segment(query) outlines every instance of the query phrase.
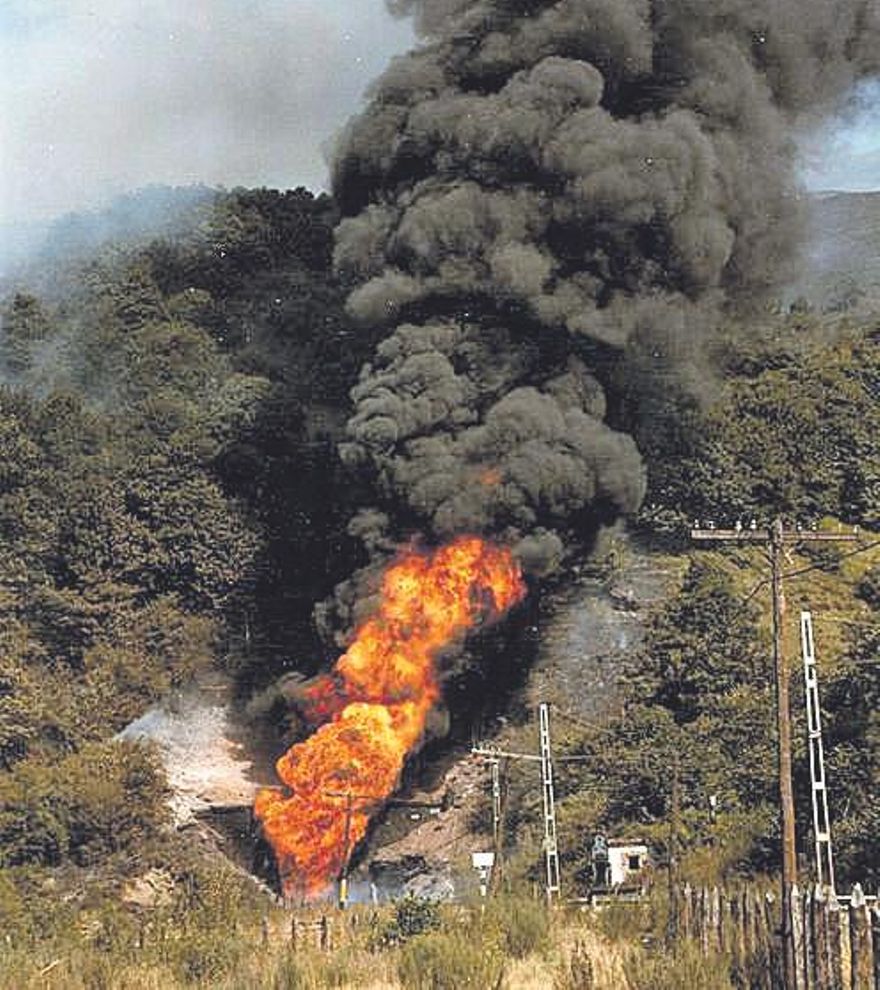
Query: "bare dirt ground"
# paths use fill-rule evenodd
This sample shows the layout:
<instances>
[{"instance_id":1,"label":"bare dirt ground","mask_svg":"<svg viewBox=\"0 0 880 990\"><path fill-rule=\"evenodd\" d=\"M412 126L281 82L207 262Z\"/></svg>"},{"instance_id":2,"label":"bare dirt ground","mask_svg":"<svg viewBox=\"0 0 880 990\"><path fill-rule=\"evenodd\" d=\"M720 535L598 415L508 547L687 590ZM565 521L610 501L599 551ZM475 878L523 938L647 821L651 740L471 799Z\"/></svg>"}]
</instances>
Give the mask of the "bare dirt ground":
<instances>
[{"instance_id":1,"label":"bare dirt ground","mask_svg":"<svg viewBox=\"0 0 880 990\"><path fill-rule=\"evenodd\" d=\"M424 815L406 836L378 850L383 858L396 859L412 855L420 855L431 861L451 862L471 853L476 845L481 848L489 844L484 836L477 839L472 828L474 817L489 798L489 777L485 764L477 757L466 755L452 765L437 787L430 791L416 791L411 796L412 801L441 805L445 795L449 807Z\"/></svg>"}]
</instances>

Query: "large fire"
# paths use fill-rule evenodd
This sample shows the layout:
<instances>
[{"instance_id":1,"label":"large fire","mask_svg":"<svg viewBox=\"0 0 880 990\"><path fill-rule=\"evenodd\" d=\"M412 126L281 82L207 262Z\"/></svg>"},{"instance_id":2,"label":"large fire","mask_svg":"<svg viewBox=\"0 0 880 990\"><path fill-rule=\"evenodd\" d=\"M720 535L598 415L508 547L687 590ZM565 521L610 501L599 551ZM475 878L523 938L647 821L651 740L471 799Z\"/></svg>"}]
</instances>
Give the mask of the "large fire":
<instances>
[{"instance_id":1,"label":"large fire","mask_svg":"<svg viewBox=\"0 0 880 990\"><path fill-rule=\"evenodd\" d=\"M396 787L406 756L423 737L427 716L440 696L439 656L444 649L478 625L501 616L524 596L525 588L519 568L509 551L468 535L428 553L408 551L393 562L383 576L377 613L359 628L349 649L337 662L332 673L318 680L307 692L309 713L323 723L310 738L292 747L277 763L277 772L286 789L263 789L257 796L254 809L277 860L286 895L320 896L340 873L355 846L365 834L370 817Z\"/></svg>"}]
</instances>

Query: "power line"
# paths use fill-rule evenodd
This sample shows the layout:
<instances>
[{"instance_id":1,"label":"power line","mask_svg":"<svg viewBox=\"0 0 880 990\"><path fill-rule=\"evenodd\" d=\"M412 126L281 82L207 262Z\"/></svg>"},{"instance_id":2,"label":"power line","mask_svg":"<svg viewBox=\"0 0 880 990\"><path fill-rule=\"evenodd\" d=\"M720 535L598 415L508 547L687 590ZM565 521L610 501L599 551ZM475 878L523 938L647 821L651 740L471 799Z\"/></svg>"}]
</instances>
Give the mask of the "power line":
<instances>
[{"instance_id":1,"label":"power line","mask_svg":"<svg viewBox=\"0 0 880 990\"><path fill-rule=\"evenodd\" d=\"M828 568L828 562L817 562L817 563L792 571L785 572L783 576L787 578L799 576L816 570ZM860 547L854 550L836 557L834 563L847 559L865 552L876 547L880 546L880 540L878 540ZM838 535L838 540L842 537Z\"/></svg>"},{"instance_id":2,"label":"power line","mask_svg":"<svg viewBox=\"0 0 880 990\"><path fill-rule=\"evenodd\" d=\"M798 576L816 570L828 568L828 562L818 562L809 566L792 571L783 572L784 579ZM740 606L743 610L761 589L771 583L771 578L761 578L743 599ZM880 546L880 541L873 542L860 547L836 558L835 563Z\"/></svg>"}]
</instances>

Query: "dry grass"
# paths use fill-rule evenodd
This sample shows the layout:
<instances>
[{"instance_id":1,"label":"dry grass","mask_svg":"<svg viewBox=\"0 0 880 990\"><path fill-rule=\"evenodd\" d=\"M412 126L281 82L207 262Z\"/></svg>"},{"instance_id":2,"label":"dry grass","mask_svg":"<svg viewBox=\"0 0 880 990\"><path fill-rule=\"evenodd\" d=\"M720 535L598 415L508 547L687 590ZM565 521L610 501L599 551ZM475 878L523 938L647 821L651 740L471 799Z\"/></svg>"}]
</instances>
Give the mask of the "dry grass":
<instances>
[{"instance_id":1,"label":"dry grass","mask_svg":"<svg viewBox=\"0 0 880 990\"><path fill-rule=\"evenodd\" d=\"M551 927L551 937L538 949L515 960L501 948L506 934L493 923L481 925L476 914L463 924L459 911L444 923L445 931L416 937L407 944L371 952L371 928L365 915L352 927L347 917L335 916L334 943L329 953L301 943L293 950L289 941L290 918L280 911L269 920L268 937L262 924L222 934L217 943L204 936L191 941L183 933L171 934L163 944L106 947L81 939L51 950L0 950L0 990L180 990L209 987L213 990L410 990L414 984L406 978L405 954L418 961L418 940L437 939L444 976L435 979L427 969L421 987L445 989L450 973L474 974L457 978L456 989L492 990L483 984L485 970L474 965L481 954L491 954L504 961L504 978L498 990L587 990L583 984L570 982L570 959L575 951L590 958L595 979L589 990L628 990L625 969L628 949L597 932L588 916L559 917Z\"/></svg>"},{"instance_id":2,"label":"dry grass","mask_svg":"<svg viewBox=\"0 0 880 990\"><path fill-rule=\"evenodd\" d=\"M212 968L212 945L169 938L164 946L107 950L87 942L73 943L59 956L38 950L0 950L0 989L5 990L189 990L414 990L667 990L687 985L723 990L731 986L723 958L704 959L693 945L678 946L674 951L646 948L628 931L608 935L600 916L588 912L554 916L547 942L517 960L500 948L504 934L494 923L484 926L476 910L464 920L460 911L448 915L442 930L417 936L402 945L376 950L366 918L353 928L337 914L336 940L329 953L301 943L294 952L286 935L290 919L281 913L271 919L267 944L262 924L223 934L230 954L220 960L220 968ZM484 955L503 961L503 980L497 983L497 969L479 963Z\"/></svg>"}]
</instances>

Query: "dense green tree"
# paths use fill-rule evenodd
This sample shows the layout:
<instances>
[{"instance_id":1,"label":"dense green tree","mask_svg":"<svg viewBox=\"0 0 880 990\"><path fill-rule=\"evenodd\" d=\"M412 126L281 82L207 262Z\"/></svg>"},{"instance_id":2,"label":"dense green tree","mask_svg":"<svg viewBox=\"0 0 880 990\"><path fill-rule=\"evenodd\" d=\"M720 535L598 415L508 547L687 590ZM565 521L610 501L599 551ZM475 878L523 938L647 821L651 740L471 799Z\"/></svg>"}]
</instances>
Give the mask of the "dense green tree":
<instances>
[{"instance_id":1,"label":"dense green tree","mask_svg":"<svg viewBox=\"0 0 880 990\"><path fill-rule=\"evenodd\" d=\"M0 314L0 365L4 366L10 375L20 375L31 368L36 347L53 333L52 320L40 300L34 296L24 293L16 293Z\"/></svg>"},{"instance_id":2,"label":"dense green tree","mask_svg":"<svg viewBox=\"0 0 880 990\"><path fill-rule=\"evenodd\" d=\"M578 804L580 787L597 796L588 812L595 829L630 829L668 852L673 822L674 787L678 786L678 848L696 850L717 843L716 865L729 870L753 861L766 863L774 851L764 831L771 820L775 790L772 691L758 634L755 607L744 607L729 574L701 560L692 564L677 594L655 614L643 645L622 675L623 709L600 726L585 730L568 744L588 758L583 768L569 768L560 781L561 802ZM589 849L582 822L575 822L569 858L583 880L589 877Z\"/></svg>"},{"instance_id":3,"label":"dense green tree","mask_svg":"<svg viewBox=\"0 0 880 990\"><path fill-rule=\"evenodd\" d=\"M651 462L651 489L646 503L656 512L660 506L681 514L681 521L763 518L780 513L793 520L816 520L828 515L874 528L880 523L880 335L858 327L837 343L737 355L714 403L688 414L687 428L679 444L666 449Z\"/></svg>"},{"instance_id":4,"label":"dense green tree","mask_svg":"<svg viewBox=\"0 0 880 990\"><path fill-rule=\"evenodd\" d=\"M877 789L880 778L880 664L880 630L874 622L856 628L848 649L844 664L823 684L823 705L827 709L825 726L829 784L836 853L839 863L850 875L870 884L880 881L880 803L877 798Z\"/></svg>"},{"instance_id":5,"label":"dense green tree","mask_svg":"<svg viewBox=\"0 0 880 990\"><path fill-rule=\"evenodd\" d=\"M44 686L39 680L37 658L32 655L34 644L21 624L7 621L0 622L0 768L8 769L17 761L23 759L38 740L43 729L48 700L43 695Z\"/></svg>"},{"instance_id":6,"label":"dense green tree","mask_svg":"<svg viewBox=\"0 0 880 990\"><path fill-rule=\"evenodd\" d=\"M653 619L649 632L649 648L628 678L633 690L647 705L666 708L677 723L692 721L704 713L711 713L719 700L743 682L766 686L765 664L755 639L756 609L745 607L728 574L702 562L695 562L691 566L679 595Z\"/></svg>"},{"instance_id":7,"label":"dense green tree","mask_svg":"<svg viewBox=\"0 0 880 990\"><path fill-rule=\"evenodd\" d=\"M164 804L165 792L155 755L140 745L114 743L89 744L53 765L22 763L11 772L0 776L0 866L18 866L26 864L57 865L68 859L85 866L101 856L133 848L163 822L167 814Z\"/></svg>"},{"instance_id":8,"label":"dense green tree","mask_svg":"<svg viewBox=\"0 0 880 990\"><path fill-rule=\"evenodd\" d=\"M329 197L298 191L238 190L201 199L184 229L163 228L152 242L108 245L5 304L0 345L0 862L11 872L33 865L89 864L134 848L162 822L162 785L152 755L108 742L114 733L153 701L213 663L227 664L252 687L294 664L307 671L322 658L312 619L313 604L364 561L346 526L370 479L350 476L336 456L356 375L375 345L374 332L348 324L344 290L330 270L336 209ZM827 330L820 314L803 312L749 334L743 326L719 352L724 376L658 374L658 353L623 354L610 412L617 425L636 433L651 476L647 517L678 531L693 518L837 517L875 527L880 519L880 338L870 326ZM692 853L723 849L721 868L772 868L776 852L771 685L754 609L744 608L730 571L695 563L677 594L649 623L647 640L623 677L623 710L602 727L574 730L563 742L590 761L559 769L560 818L567 858L583 871L588 863L587 827L629 829L669 848L673 767L681 783L678 840ZM868 877L878 861L876 783L880 762L877 676L858 661L877 654L876 635L855 635L827 690L832 797L842 864ZM509 825L516 836L541 814L532 778L513 785ZM878 600L876 568L861 580L861 595L873 607ZM9 887L0 869L0 912ZM717 796L717 817L710 816L708 795Z\"/></svg>"}]
</instances>

